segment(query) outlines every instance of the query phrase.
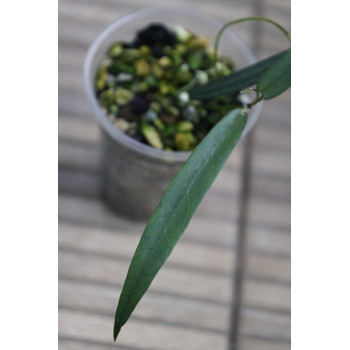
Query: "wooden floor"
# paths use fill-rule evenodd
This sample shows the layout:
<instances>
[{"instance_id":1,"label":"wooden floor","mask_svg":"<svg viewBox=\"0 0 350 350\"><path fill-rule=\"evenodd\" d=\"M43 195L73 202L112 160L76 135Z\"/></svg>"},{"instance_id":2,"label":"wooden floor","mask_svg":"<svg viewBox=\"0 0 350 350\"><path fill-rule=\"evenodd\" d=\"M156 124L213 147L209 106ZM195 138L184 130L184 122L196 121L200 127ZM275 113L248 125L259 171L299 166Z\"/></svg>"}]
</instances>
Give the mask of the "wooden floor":
<instances>
[{"instance_id":1,"label":"wooden floor","mask_svg":"<svg viewBox=\"0 0 350 350\"><path fill-rule=\"evenodd\" d=\"M88 46L107 24L124 14L149 6L164 4L159 0L73 0L59 0L59 214L59 335L59 350L105 350L109 349L132 350L160 349L165 350L228 350L290 350L290 91L275 99L265 102L260 120L253 132L234 152L195 215L190 225L168 261L120 334L117 343L113 343L112 332L114 313L127 269L145 223L133 223L113 215L99 199L99 131L85 100L82 77L82 65ZM199 6L201 11L223 22L243 16L260 15L275 19L290 30L290 2L285 0L247 0L225 1L193 0L189 1L167 1L172 5L195 10ZM252 47L259 59L289 47L286 39L268 24L243 24L236 29Z\"/></svg>"}]
</instances>

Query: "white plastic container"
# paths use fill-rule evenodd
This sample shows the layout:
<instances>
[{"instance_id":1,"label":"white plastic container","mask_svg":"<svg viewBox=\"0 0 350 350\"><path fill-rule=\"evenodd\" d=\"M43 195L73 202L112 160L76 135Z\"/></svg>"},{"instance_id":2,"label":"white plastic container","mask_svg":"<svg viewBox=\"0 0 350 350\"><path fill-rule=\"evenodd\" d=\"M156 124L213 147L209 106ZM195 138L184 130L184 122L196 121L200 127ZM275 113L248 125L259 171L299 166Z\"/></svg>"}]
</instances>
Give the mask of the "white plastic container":
<instances>
[{"instance_id":1,"label":"white plastic container","mask_svg":"<svg viewBox=\"0 0 350 350\"><path fill-rule=\"evenodd\" d=\"M172 152L160 150L139 142L128 136L117 128L102 111L95 96L94 87L95 75L100 62L106 57L106 53L111 44L117 41L132 41L137 31L152 23L161 23L171 29L178 25L188 28L196 34L210 38L213 45L217 33L223 24L200 14L174 8L163 7L142 10L118 19L103 31L90 47L86 57L84 68L84 80L87 97L102 132L102 161L101 165L102 187L102 197L115 213L134 219L148 219L155 209L165 189L177 171L187 159L190 153L176 151ZM249 49L239 37L229 28L224 33L221 39L219 49L223 55L231 57L237 70L257 61ZM250 111L248 120L243 135L248 133L257 121L262 105L258 104Z\"/></svg>"}]
</instances>

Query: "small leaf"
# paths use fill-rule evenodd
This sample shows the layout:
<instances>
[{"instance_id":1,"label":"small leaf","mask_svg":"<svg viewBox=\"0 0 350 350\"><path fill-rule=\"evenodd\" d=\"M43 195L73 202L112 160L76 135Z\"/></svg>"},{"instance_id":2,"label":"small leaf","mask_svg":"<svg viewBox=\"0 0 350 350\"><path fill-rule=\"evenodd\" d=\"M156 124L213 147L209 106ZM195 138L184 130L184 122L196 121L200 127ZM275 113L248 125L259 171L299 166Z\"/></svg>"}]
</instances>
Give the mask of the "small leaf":
<instances>
[{"instance_id":1,"label":"small leaf","mask_svg":"<svg viewBox=\"0 0 350 350\"><path fill-rule=\"evenodd\" d=\"M263 74L272 66L279 61L286 51L282 52L242 69L224 77L219 79L213 80L206 84L195 88L189 91L191 98L201 100L212 98L216 96L236 93L245 88L255 85Z\"/></svg>"},{"instance_id":2,"label":"small leaf","mask_svg":"<svg viewBox=\"0 0 350 350\"><path fill-rule=\"evenodd\" d=\"M262 91L264 95L264 99L269 99L273 98L277 96L286 90L291 86L291 48L289 48L279 61L272 66L263 74L259 80L257 85L257 89Z\"/></svg>"},{"instance_id":3,"label":"small leaf","mask_svg":"<svg viewBox=\"0 0 350 350\"><path fill-rule=\"evenodd\" d=\"M217 124L194 150L186 162L176 175L166 190L156 210L147 224L130 265L126 279L120 297L115 317L114 332L114 341L117 337L121 328L127 321L136 306L148 288L161 267L171 253L174 247L186 228L196 209L240 138L246 123L247 115L242 109L235 109L229 113Z\"/></svg>"}]
</instances>

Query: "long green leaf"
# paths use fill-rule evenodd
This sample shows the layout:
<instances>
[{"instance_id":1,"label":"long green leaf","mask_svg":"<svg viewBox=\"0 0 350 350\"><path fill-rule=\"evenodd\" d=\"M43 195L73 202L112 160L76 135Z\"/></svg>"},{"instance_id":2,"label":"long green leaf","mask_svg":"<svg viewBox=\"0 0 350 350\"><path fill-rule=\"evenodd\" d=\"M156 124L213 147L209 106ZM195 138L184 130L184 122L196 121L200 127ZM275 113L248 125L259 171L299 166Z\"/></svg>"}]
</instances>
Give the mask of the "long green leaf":
<instances>
[{"instance_id":1,"label":"long green leaf","mask_svg":"<svg viewBox=\"0 0 350 350\"><path fill-rule=\"evenodd\" d=\"M216 96L236 93L257 83L261 76L272 66L279 61L286 51L277 54L259 62L242 69L224 77L212 81L202 86L194 88L189 91L191 98L201 100L212 98Z\"/></svg>"},{"instance_id":2,"label":"long green leaf","mask_svg":"<svg viewBox=\"0 0 350 350\"><path fill-rule=\"evenodd\" d=\"M121 328L127 321L136 306L150 285L157 273L168 257L187 226L196 209L240 138L246 123L247 115L242 109L235 109L226 115L210 132L195 149L186 162L176 175L166 190L155 212L147 224L130 265L119 301L115 317L114 332L114 340L116 340Z\"/></svg>"},{"instance_id":3,"label":"long green leaf","mask_svg":"<svg viewBox=\"0 0 350 350\"><path fill-rule=\"evenodd\" d=\"M283 92L288 89L291 85L291 48L289 48L279 61L269 68L260 78L257 85L257 89L262 91L264 95L264 99L270 99L275 97Z\"/></svg>"}]
</instances>

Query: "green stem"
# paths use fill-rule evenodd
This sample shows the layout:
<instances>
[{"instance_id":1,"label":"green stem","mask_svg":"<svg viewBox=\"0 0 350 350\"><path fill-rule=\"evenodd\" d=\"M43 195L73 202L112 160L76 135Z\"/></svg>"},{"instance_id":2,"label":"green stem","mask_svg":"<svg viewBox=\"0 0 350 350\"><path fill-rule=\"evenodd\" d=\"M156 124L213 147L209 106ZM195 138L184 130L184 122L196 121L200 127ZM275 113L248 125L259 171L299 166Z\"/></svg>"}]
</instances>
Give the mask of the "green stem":
<instances>
[{"instance_id":1,"label":"green stem","mask_svg":"<svg viewBox=\"0 0 350 350\"><path fill-rule=\"evenodd\" d=\"M268 18L256 16L249 16L251 17L247 17L232 21L229 22L224 25L219 31L217 35L215 40L214 53L214 62L218 61L217 60L217 55L219 42L224 31L231 25L246 21L262 21L267 22L272 24L282 31L291 42L291 38L290 35L286 29L284 28L278 23Z\"/></svg>"},{"instance_id":2,"label":"green stem","mask_svg":"<svg viewBox=\"0 0 350 350\"><path fill-rule=\"evenodd\" d=\"M254 89L250 89L256 93L256 98L253 102L248 105L249 108L253 107L254 105L258 103L262 100L264 99L264 92L262 90Z\"/></svg>"}]
</instances>

